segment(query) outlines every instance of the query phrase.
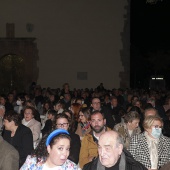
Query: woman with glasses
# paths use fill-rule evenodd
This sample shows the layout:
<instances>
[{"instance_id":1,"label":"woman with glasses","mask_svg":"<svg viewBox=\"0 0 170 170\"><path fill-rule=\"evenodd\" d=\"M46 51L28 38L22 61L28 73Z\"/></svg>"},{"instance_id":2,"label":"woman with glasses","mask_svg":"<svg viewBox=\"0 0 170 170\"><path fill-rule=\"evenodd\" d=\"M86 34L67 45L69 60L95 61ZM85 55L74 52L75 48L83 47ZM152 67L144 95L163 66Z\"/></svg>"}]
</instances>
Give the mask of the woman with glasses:
<instances>
[{"instance_id":1,"label":"woman with glasses","mask_svg":"<svg viewBox=\"0 0 170 170\"><path fill-rule=\"evenodd\" d=\"M91 130L90 123L89 119L90 121L90 109L88 108L82 108L79 113L79 121L77 129L75 133L79 135L81 140L83 139L84 135L90 132Z\"/></svg>"},{"instance_id":2,"label":"woman with glasses","mask_svg":"<svg viewBox=\"0 0 170 170\"><path fill-rule=\"evenodd\" d=\"M149 116L145 118L144 123L143 121L144 132L138 135L134 136L131 140L129 150L133 156L136 160L144 165L149 170L157 170L169 161L170 161L170 138L166 137L162 135L162 131L163 123L162 119L158 116Z\"/></svg>"},{"instance_id":3,"label":"woman with glasses","mask_svg":"<svg viewBox=\"0 0 170 170\"><path fill-rule=\"evenodd\" d=\"M78 164L79 160L79 154L81 145L80 141L80 137L76 134L72 132L70 132L71 143L70 146L70 153L68 159L72 161L77 164ZM55 125L54 126L55 129L64 129L68 131L69 131L70 122L69 117L65 114L62 113L57 115L55 120L54 121Z\"/></svg>"}]
</instances>

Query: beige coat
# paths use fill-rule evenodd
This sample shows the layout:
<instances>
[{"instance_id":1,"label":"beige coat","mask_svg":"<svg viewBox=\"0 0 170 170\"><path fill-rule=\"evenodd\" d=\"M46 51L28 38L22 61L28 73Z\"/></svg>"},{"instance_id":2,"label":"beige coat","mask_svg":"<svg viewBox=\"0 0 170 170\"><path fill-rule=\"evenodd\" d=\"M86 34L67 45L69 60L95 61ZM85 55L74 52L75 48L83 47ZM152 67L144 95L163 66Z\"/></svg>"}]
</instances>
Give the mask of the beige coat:
<instances>
[{"instance_id":1,"label":"beige coat","mask_svg":"<svg viewBox=\"0 0 170 170\"><path fill-rule=\"evenodd\" d=\"M26 126L30 128L32 132L33 136L33 141L35 142L39 140L41 131L41 126L40 122L39 122L33 118Z\"/></svg>"}]
</instances>

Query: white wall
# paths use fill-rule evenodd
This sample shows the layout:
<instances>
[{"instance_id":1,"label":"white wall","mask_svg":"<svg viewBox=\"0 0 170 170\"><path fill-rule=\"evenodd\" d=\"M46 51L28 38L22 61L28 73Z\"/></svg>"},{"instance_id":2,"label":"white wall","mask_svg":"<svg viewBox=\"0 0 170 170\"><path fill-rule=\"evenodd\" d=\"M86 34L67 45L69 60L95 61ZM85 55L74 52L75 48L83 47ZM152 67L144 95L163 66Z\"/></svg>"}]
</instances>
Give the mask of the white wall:
<instances>
[{"instance_id":1,"label":"white wall","mask_svg":"<svg viewBox=\"0 0 170 170\"><path fill-rule=\"evenodd\" d=\"M119 73L124 71L120 57L120 51L123 47L120 33L123 32L124 24L124 16L127 12L124 7L128 4L126 0L47 0L6 0L0 2L1 11L0 12L0 37L6 37L6 23L15 23L15 37L37 37L37 44L39 52L39 59L38 63L39 71L39 77L37 83L42 85L42 87L53 87L51 88L62 87L63 83L68 82L72 88L74 87L78 88L95 87L101 82L103 82L106 88L118 88L120 85L120 80ZM77 80L77 72L88 72L88 80ZM34 28L32 32L27 32L26 27L27 22L34 24Z\"/></svg>"}]
</instances>

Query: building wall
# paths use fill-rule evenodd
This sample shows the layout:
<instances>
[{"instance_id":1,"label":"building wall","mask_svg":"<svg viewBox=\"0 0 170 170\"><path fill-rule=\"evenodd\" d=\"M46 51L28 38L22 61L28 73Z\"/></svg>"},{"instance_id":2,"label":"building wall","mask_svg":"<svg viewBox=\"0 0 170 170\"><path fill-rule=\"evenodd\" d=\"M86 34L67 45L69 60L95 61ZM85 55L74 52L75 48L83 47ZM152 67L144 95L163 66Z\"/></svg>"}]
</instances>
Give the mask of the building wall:
<instances>
[{"instance_id":1,"label":"building wall","mask_svg":"<svg viewBox=\"0 0 170 170\"><path fill-rule=\"evenodd\" d=\"M129 31L125 30L125 26L127 26L127 8L125 8L128 4L127 0L47 0L31 0L27 1L15 0L6 0L1 2L0 19L0 37L6 37L6 23L15 23L15 37L34 37L38 39L36 41L39 52L39 56L38 65L39 71L37 83L42 85L42 87L53 87L51 88L62 87L63 83L68 82L72 88L96 87L99 83L103 82L106 88L119 88L122 83L124 87L129 87L129 74L125 73L125 67L129 67L128 64L124 64L122 61L122 57L126 57L125 61L129 62L129 39L126 40L126 48L124 49L122 34L125 31L124 38L128 37ZM32 23L33 27L31 27L29 32L25 26ZM122 56L122 51L124 51Z\"/></svg>"}]
</instances>

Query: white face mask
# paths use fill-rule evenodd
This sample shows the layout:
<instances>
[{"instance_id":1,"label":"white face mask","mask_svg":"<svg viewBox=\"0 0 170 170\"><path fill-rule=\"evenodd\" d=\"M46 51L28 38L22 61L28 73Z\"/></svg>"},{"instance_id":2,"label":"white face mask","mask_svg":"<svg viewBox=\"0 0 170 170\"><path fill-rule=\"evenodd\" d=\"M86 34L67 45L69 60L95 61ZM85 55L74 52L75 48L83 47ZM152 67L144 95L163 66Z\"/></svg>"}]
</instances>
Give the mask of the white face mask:
<instances>
[{"instance_id":1,"label":"white face mask","mask_svg":"<svg viewBox=\"0 0 170 170\"><path fill-rule=\"evenodd\" d=\"M19 100L17 100L16 104L19 106L23 105L21 104L23 103Z\"/></svg>"},{"instance_id":2,"label":"white face mask","mask_svg":"<svg viewBox=\"0 0 170 170\"><path fill-rule=\"evenodd\" d=\"M160 137L162 133L162 129L160 128L154 128L156 127L152 128L152 130L151 135L155 138L159 138Z\"/></svg>"}]
</instances>

